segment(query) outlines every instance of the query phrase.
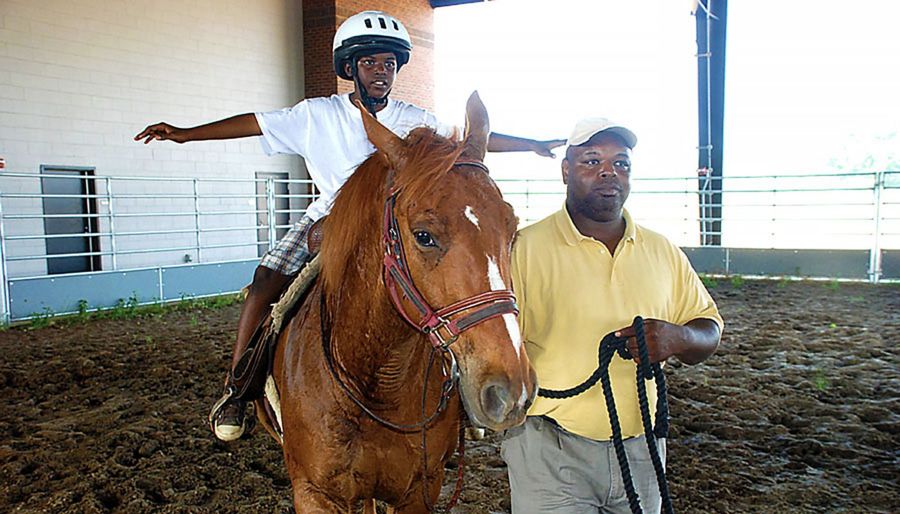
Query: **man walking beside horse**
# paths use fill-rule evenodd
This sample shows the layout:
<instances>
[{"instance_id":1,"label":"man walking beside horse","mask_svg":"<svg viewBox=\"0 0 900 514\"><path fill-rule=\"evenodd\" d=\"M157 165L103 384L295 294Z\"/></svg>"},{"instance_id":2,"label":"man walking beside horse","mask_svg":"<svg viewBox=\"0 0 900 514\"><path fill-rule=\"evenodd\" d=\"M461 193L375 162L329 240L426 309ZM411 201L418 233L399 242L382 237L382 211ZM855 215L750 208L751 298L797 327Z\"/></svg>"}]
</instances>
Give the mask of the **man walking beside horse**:
<instances>
[{"instance_id":1,"label":"man walking beside horse","mask_svg":"<svg viewBox=\"0 0 900 514\"><path fill-rule=\"evenodd\" d=\"M665 464L665 434L647 434L642 422L636 375L640 352L637 339L644 339L647 359L654 365L674 356L687 365L702 362L716 351L723 326L717 307L682 251L662 236L635 223L623 205L629 196L632 151L638 139L630 130L599 117L578 122L568 140L561 175L567 187L564 208L549 217L520 231L513 252L513 282L520 308L522 337L542 390L529 412L524 425L508 430L501 452L508 465L513 514L541 513L570 514L593 513L660 512L662 497L650 449L654 440L659 464ZM540 397L545 389L570 389L595 371L600 340L619 340L634 359L612 356L607 371L617 416L611 416L599 384L569 398ZM650 381L645 405L656 406L658 388ZM623 458L614 450L616 432L630 473L621 473ZM631 321L643 315L642 333Z\"/></svg>"}]
</instances>

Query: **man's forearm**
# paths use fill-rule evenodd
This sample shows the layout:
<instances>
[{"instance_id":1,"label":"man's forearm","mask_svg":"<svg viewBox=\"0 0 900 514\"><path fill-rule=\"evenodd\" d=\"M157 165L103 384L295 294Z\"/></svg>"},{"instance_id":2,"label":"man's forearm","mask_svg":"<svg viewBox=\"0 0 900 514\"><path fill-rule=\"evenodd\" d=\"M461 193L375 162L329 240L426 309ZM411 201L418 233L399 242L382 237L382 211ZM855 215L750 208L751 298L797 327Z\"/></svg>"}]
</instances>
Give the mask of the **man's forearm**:
<instances>
[{"instance_id":1,"label":"man's forearm","mask_svg":"<svg viewBox=\"0 0 900 514\"><path fill-rule=\"evenodd\" d=\"M715 352L718 346L721 335L718 324L714 321L709 319L702 318L693 320L683 326L684 334L683 349L676 355L679 360L686 364L696 364L705 360Z\"/></svg>"}]
</instances>

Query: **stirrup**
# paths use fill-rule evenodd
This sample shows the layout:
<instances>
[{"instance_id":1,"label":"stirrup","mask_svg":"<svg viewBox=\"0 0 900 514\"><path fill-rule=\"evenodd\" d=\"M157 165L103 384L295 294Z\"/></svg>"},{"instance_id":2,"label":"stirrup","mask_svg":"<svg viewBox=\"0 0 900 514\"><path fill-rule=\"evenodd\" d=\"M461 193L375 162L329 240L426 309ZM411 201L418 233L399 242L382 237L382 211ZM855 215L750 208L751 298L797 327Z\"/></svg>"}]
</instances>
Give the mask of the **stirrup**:
<instances>
[{"instance_id":1,"label":"stirrup","mask_svg":"<svg viewBox=\"0 0 900 514\"><path fill-rule=\"evenodd\" d=\"M223 395L213 405L208 416L208 423L211 429L215 432L214 421L222 407L233 397L236 392L236 388L232 383L226 387Z\"/></svg>"},{"instance_id":2,"label":"stirrup","mask_svg":"<svg viewBox=\"0 0 900 514\"><path fill-rule=\"evenodd\" d=\"M236 388L230 384L226 389L222 397L213 405L208 418L209 427L216 437L221 441L228 442L238 439L250 433L255 424L255 406L252 402L248 402L235 399ZM243 403L242 410L242 415L240 419L240 426L234 425L218 425L217 420L224 408L238 402ZM232 427L236 427L227 432L219 430L225 426ZM235 405L236 408L240 407Z\"/></svg>"}]
</instances>

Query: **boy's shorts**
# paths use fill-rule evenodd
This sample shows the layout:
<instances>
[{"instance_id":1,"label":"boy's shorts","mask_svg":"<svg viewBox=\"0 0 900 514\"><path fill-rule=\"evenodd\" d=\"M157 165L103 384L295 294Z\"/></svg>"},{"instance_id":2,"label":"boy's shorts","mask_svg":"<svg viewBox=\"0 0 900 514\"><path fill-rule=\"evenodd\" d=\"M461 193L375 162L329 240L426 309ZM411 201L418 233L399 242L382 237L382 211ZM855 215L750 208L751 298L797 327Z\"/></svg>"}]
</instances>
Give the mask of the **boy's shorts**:
<instances>
[{"instance_id":1,"label":"boy's shorts","mask_svg":"<svg viewBox=\"0 0 900 514\"><path fill-rule=\"evenodd\" d=\"M286 235L276 243L275 247L270 250L262 257L260 265L271 269L284 275L295 275L311 258L307 235L314 222L309 216L303 216L300 221L296 222Z\"/></svg>"}]
</instances>

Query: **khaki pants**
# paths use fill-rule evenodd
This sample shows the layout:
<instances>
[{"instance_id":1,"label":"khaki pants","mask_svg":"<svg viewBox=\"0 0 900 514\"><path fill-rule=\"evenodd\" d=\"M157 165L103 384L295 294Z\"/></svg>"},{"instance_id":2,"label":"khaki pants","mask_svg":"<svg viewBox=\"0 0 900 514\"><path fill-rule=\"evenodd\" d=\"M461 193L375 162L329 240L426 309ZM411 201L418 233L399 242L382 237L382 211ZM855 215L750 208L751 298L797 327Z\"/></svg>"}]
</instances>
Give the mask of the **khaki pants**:
<instances>
[{"instance_id":1,"label":"khaki pants","mask_svg":"<svg viewBox=\"0 0 900 514\"><path fill-rule=\"evenodd\" d=\"M508 467L511 491L512 514L564 514L631 513L615 451L612 441L596 441L567 432L545 418L528 416L524 425L508 430L501 447L501 454ZM625 440L624 444L633 482L644 513L660 513L661 500L654 470L645 438L640 436ZM658 444L661 460L665 465L666 449L665 439L659 439Z\"/></svg>"}]
</instances>

